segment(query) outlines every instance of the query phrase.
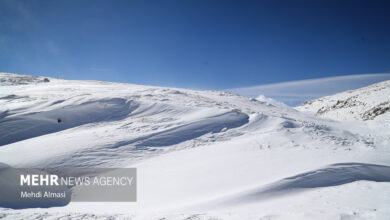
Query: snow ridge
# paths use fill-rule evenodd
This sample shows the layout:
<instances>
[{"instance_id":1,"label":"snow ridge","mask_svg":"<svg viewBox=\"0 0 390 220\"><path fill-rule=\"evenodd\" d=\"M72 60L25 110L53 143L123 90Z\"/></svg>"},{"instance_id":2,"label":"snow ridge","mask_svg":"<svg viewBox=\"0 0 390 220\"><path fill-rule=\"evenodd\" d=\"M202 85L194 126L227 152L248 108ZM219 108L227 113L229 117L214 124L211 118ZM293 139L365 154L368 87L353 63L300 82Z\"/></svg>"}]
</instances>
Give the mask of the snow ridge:
<instances>
[{"instance_id":1,"label":"snow ridge","mask_svg":"<svg viewBox=\"0 0 390 220\"><path fill-rule=\"evenodd\" d=\"M369 86L354 90L351 90L333 95L317 99L307 102L302 105L297 107L298 110L311 112L319 116L340 120L364 120L362 121L388 118L390 110L390 81L384 81Z\"/></svg>"}]
</instances>

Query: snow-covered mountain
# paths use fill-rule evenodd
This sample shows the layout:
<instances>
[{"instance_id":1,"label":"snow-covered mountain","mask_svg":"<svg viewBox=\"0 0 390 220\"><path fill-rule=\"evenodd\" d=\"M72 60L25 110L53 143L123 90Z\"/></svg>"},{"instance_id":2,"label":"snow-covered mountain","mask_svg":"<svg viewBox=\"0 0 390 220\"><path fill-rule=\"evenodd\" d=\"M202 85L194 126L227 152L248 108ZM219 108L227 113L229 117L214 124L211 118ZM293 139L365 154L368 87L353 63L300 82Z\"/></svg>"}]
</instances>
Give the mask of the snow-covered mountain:
<instances>
[{"instance_id":1,"label":"snow-covered mountain","mask_svg":"<svg viewBox=\"0 0 390 220\"><path fill-rule=\"evenodd\" d=\"M296 109L313 113L318 116L337 120L354 121L365 121L367 125L375 126L379 125L388 129L390 128L390 81L385 81L354 90L350 90L333 95L324 97L307 102L300 106L296 107Z\"/></svg>"},{"instance_id":2,"label":"snow-covered mountain","mask_svg":"<svg viewBox=\"0 0 390 220\"><path fill-rule=\"evenodd\" d=\"M258 100L219 91L202 91L94 81L78 81L14 74L0 73L0 162L15 167L136 167L138 177L138 200L134 203L82 203L72 202L64 207L17 210L0 208L0 216L7 218L88 218L173 219L324 219L342 218L385 219L390 215L390 153L388 132L381 132L360 122L339 122L300 112L287 106L273 103L266 99Z\"/></svg>"}]
</instances>

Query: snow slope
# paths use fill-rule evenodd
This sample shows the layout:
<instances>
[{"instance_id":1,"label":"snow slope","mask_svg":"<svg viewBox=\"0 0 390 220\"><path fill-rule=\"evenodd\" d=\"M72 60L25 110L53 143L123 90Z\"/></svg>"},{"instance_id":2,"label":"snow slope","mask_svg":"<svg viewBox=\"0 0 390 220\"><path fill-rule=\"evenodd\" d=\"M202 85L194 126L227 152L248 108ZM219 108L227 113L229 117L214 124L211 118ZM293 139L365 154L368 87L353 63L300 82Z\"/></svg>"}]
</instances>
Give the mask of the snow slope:
<instances>
[{"instance_id":1,"label":"snow slope","mask_svg":"<svg viewBox=\"0 0 390 220\"><path fill-rule=\"evenodd\" d=\"M72 202L64 207L17 210L0 208L0 216L11 219L18 218L91 218L96 219L117 218L140 219L347 219L387 219L390 214L390 162L389 135L361 122L338 122L303 113L287 106L217 91L201 91L93 81L75 81L50 78L46 83L43 77L0 73L0 162L15 167L136 167L138 178L138 201L134 203L88 203Z\"/></svg>"},{"instance_id":2,"label":"snow slope","mask_svg":"<svg viewBox=\"0 0 390 220\"><path fill-rule=\"evenodd\" d=\"M307 102L300 106L296 107L297 110L313 113L318 116L336 120L351 121L364 121L369 126L379 127L377 130L386 131L390 131L390 81L385 81L355 90L350 90L333 95L324 97Z\"/></svg>"}]
</instances>

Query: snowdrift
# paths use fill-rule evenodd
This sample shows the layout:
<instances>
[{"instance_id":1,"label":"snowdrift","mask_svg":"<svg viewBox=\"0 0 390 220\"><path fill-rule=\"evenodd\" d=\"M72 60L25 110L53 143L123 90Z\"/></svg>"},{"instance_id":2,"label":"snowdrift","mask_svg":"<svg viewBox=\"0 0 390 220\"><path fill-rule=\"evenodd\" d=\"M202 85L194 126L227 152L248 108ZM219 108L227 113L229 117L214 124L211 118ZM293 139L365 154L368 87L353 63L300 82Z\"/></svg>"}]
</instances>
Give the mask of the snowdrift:
<instances>
[{"instance_id":1,"label":"snowdrift","mask_svg":"<svg viewBox=\"0 0 390 220\"><path fill-rule=\"evenodd\" d=\"M138 199L136 203L113 204L109 203L82 203L70 202L67 206L44 209L28 209L17 212L10 210L0 210L8 218L24 218L41 216L42 212L49 212L44 216L56 219L66 216L88 218L99 213L105 217L124 217L154 219L164 218L173 219L199 218L244 219L279 218L305 219L321 218L326 219L350 217L364 218L368 216L378 219L386 219L390 212L385 206L390 204L389 169L390 144L387 127L369 126L362 121L344 122L318 117L263 98L258 100L218 91L203 91L92 81L76 81L39 77L0 73L0 162L16 167L133 167L137 168ZM361 99L370 99L369 93L356 91ZM376 91L383 97L390 97L386 88ZM379 119L388 113L384 113L375 117L372 123L382 123ZM359 203L357 198L365 198L365 203ZM316 103L316 108L327 108Z\"/></svg>"},{"instance_id":2,"label":"snowdrift","mask_svg":"<svg viewBox=\"0 0 390 220\"><path fill-rule=\"evenodd\" d=\"M67 129L90 123L95 123L114 120L120 120L126 117L131 111L129 104L126 100L117 98L118 99L113 99L89 101L81 104L45 111L24 114L20 114L15 116L10 115L0 120L1 127L0 134L0 145L4 145L15 142Z\"/></svg>"}]
</instances>

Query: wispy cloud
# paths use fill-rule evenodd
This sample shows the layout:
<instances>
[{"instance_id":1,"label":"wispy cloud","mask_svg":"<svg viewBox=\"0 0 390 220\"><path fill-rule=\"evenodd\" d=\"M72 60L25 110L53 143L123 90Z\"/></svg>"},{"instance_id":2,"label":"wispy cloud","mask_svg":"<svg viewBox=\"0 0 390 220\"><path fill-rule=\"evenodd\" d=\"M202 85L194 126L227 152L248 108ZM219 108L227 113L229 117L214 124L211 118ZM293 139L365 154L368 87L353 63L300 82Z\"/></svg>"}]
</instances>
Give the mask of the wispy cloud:
<instances>
[{"instance_id":1,"label":"wispy cloud","mask_svg":"<svg viewBox=\"0 0 390 220\"><path fill-rule=\"evenodd\" d=\"M264 95L285 103L289 105L297 105L309 100L336 93L366 86L378 82L386 80L390 80L390 73L377 73L375 74L364 74L340 76L323 78L303 80L294 81L271 84L250 87L231 89L228 91L242 95L252 97L257 97L260 95Z\"/></svg>"}]
</instances>

